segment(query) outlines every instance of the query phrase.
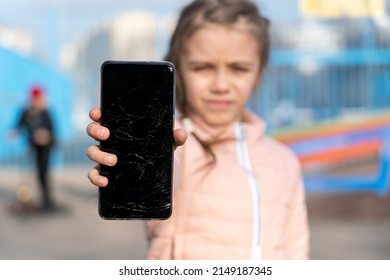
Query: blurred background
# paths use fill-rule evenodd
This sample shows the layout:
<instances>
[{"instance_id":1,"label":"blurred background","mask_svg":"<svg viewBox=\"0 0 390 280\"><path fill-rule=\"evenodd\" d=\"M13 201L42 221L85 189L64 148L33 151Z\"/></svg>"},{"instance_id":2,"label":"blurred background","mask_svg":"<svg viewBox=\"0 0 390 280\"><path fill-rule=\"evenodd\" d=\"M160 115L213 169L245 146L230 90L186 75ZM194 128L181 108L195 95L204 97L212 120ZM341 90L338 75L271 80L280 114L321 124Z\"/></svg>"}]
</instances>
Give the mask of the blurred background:
<instances>
[{"instance_id":1,"label":"blurred background","mask_svg":"<svg viewBox=\"0 0 390 280\"><path fill-rule=\"evenodd\" d=\"M86 174L93 165L85 155L85 149L94 142L86 137L85 128L89 122L88 113L91 108L99 105L100 66L104 60L113 59L136 60L155 60L163 58L180 8L189 0L133 1L0 0L0 259L143 259L146 246L142 222L116 222L100 220L97 213L97 191L88 181ZM291 147L301 159L305 177L311 234L311 259L390 259L390 208L389 185L390 129L390 0L256 0L262 11L271 21L272 49L271 60L264 81L248 105L267 121L269 133ZM54 197L65 207L56 213L42 215L10 212L20 186L27 185L35 199L37 188L25 136L11 142L6 135L15 127L20 108L27 102L29 90L34 83L45 87L49 108L54 120L58 142L51 160Z\"/></svg>"}]
</instances>

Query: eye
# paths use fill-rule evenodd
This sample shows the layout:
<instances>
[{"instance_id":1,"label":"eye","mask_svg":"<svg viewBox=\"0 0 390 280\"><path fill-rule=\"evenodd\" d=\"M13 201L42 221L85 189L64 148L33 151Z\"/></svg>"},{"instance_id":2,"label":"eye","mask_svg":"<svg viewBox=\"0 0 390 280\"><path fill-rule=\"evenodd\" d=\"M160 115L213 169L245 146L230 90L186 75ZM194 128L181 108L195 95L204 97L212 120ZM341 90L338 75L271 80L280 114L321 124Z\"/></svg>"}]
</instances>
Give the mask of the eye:
<instances>
[{"instance_id":1,"label":"eye","mask_svg":"<svg viewBox=\"0 0 390 280\"><path fill-rule=\"evenodd\" d=\"M250 69L249 68L244 66L243 66L236 65L232 66L232 69L236 72L243 72L241 73L248 72Z\"/></svg>"},{"instance_id":2,"label":"eye","mask_svg":"<svg viewBox=\"0 0 390 280\"><path fill-rule=\"evenodd\" d=\"M210 65L195 65L197 66L193 66L192 69L195 72L199 72L206 71L212 68L211 67Z\"/></svg>"}]
</instances>

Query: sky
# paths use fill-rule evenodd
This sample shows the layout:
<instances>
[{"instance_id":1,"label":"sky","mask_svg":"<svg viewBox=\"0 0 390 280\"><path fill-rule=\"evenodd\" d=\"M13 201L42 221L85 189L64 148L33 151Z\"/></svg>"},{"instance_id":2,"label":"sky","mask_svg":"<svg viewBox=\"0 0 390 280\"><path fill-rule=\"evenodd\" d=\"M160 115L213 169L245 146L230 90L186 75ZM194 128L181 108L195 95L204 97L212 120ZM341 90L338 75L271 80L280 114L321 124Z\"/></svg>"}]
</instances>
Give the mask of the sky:
<instances>
[{"instance_id":1,"label":"sky","mask_svg":"<svg viewBox=\"0 0 390 280\"><path fill-rule=\"evenodd\" d=\"M49 63L54 65L58 64L58 60L59 53L62 47L67 44L72 44L84 36L103 21L107 20L124 11L132 9L139 9L149 11L158 16L176 15L182 7L192 0L78 0L0 0L0 26L24 30L32 34L35 46L41 53L36 56L48 56ZM256 0L265 15L276 20L288 20L298 16L297 2L289 0L275 0L271 1L263 0Z\"/></svg>"},{"instance_id":2,"label":"sky","mask_svg":"<svg viewBox=\"0 0 390 280\"><path fill-rule=\"evenodd\" d=\"M122 12L135 9L148 11L156 15L162 17L177 14L183 6L192 0L0 0L0 27L14 28L24 30L32 34L35 46L41 53L35 55L41 56L45 55L52 65L56 65L59 60L59 54L62 48L67 45L71 45L84 36L102 22L107 21ZM298 21L302 18L299 9L299 0L253 0L257 2L264 15L268 17L274 25L279 23L292 22ZM390 0L386 0L388 7L390 4Z\"/></svg>"},{"instance_id":3,"label":"sky","mask_svg":"<svg viewBox=\"0 0 390 280\"><path fill-rule=\"evenodd\" d=\"M11 25L31 29L42 29L40 25L45 25L45 19L50 21L50 17L60 17L65 21L67 26L63 27L63 36L65 41L74 39L90 25L103 18L112 16L126 9L145 9L157 14L177 13L181 7L191 1L189 0L110 0L43 0L0 0L0 24ZM270 7L270 1L262 0L258 0L259 5L263 8L265 14L277 20L289 18L297 16L297 6L296 1L286 0L273 0Z\"/></svg>"}]
</instances>

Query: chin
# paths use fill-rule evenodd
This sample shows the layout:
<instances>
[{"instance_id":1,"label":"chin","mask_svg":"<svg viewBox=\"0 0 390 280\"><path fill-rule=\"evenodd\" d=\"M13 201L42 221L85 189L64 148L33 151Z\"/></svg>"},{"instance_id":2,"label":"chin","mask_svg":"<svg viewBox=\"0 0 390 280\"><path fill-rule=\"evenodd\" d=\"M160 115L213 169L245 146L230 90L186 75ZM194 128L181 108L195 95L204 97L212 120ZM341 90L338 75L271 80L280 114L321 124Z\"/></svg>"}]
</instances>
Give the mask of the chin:
<instances>
[{"instance_id":1,"label":"chin","mask_svg":"<svg viewBox=\"0 0 390 280\"><path fill-rule=\"evenodd\" d=\"M231 118L217 117L216 118L212 118L206 119L207 124L211 126L220 127L226 127L232 125L236 120Z\"/></svg>"}]
</instances>

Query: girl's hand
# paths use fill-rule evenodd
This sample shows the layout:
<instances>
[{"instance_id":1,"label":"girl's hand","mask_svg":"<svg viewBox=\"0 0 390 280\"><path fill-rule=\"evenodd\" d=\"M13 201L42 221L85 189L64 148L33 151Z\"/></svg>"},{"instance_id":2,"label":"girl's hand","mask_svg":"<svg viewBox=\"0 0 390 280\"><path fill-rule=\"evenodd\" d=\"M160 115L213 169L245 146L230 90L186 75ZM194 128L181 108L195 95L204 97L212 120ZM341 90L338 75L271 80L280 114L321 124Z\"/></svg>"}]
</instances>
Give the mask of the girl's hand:
<instances>
[{"instance_id":1,"label":"girl's hand","mask_svg":"<svg viewBox=\"0 0 390 280\"><path fill-rule=\"evenodd\" d=\"M94 108L90 111L89 115L93 122L88 125L86 129L88 135L97 141L105 140L110 136L110 131L105 127L99 124L101 116L101 110L98 108ZM117 157L113 154L108 153L101 151L97 145L92 145L87 148L87 156L93 161L99 164L103 164L109 166L114 166L117 162ZM106 177L99 175L98 164L97 166L88 171L88 177L92 184L100 187L104 187L108 185L108 180ZM187 132L183 129L179 128L174 131L175 148L184 144L188 137Z\"/></svg>"}]
</instances>

